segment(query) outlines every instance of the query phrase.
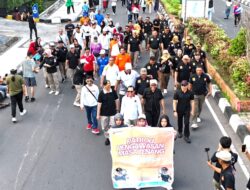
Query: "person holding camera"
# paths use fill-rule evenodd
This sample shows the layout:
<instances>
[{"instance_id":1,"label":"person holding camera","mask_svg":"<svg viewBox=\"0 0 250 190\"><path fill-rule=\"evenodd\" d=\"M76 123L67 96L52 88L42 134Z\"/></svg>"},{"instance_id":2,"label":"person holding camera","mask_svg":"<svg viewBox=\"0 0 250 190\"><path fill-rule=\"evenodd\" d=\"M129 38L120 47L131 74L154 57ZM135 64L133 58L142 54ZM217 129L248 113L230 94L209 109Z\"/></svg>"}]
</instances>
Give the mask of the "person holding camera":
<instances>
[{"instance_id":1,"label":"person holding camera","mask_svg":"<svg viewBox=\"0 0 250 190\"><path fill-rule=\"evenodd\" d=\"M10 76L9 74L6 79L8 90L9 96L10 94L11 106L12 118L12 122L15 123L17 122L16 117L16 105L18 105L20 111L20 115L22 116L26 114L27 111L24 109L22 99L23 99L23 95L25 91L25 87L23 77L17 74L17 70L16 69L12 69L10 72Z\"/></svg>"},{"instance_id":2,"label":"person holding camera","mask_svg":"<svg viewBox=\"0 0 250 190\"><path fill-rule=\"evenodd\" d=\"M227 161L230 165L231 168L230 171L232 170L232 172L236 170L235 169L234 165L237 161L238 160L238 156L236 153L232 152L230 148L232 143L232 141L230 137L224 136L220 138L219 146L217 151L215 152L211 158L211 161L208 163L209 167L214 168L214 166L210 166L213 164L211 163L215 163L215 167L221 170L222 168L223 170L222 165L217 156L217 153L222 151L226 151L231 154L230 155L231 159ZM221 177L222 173L217 170L214 170L213 180L213 184L214 184L216 190L220 190L221 188ZM228 181L232 181L232 178L231 180Z\"/></svg>"}]
</instances>

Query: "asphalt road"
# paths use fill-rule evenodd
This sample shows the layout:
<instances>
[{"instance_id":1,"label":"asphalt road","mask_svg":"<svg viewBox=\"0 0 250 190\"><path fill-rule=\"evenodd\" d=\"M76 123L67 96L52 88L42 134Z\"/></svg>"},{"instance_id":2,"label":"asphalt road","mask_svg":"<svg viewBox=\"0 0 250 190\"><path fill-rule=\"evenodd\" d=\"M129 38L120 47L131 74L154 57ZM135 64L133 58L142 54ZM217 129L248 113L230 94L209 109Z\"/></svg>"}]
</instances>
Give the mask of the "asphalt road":
<instances>
[{"instance_id":1,"label":"asphalt road","mask_svg":"<svg viewBox=\"0 0 250 190\"><path fill-rule=\"evenodd\" d=\"M104 139L103 135L95 136L85 129L86 123L85 113L72 105L76 92L70 88L70 82L68 81L61 86L62 92L59 96L49 95L48 90L44 88L42 74L40 73L37 78L38 84L36 95L37 101L34 103L26 103L24 107L28 110L28 114L22 117L18 116L18 124L11 124L10 107L0 111L0 190L108 190L112 189L111 174L111 165L110 148L104 145ZM182 139L178 139L175 143L175 177L174 188L178 190L209 190L213 189L212 180L212 171L207 167L206 160L205 147L210 147L212 153L217 149L218 141L222 135L214 119L205 105L201 116L202 120L201 127L195 131L191 131L192 144L188 144ZM166 97L167 110L172 122L176 127L176 120L173 116L172 111L173 83L171 79L169 91ZM244 190L247 180L238 164L236 166L236 186L238 190ZM220 116L218 110L214 102L210 97L210 102L216 110L216 113L229 134L233 136L237 145L239 141L233 134L224 118ZM118 15L113 17L115 21L119 20L122 25L127 22L126 10L120 8L120 1L118 1ZM41 37L51 38L49 40L55 39L56 27L49 26L49 31L41 32ZM148 52L143 52L140 61L141 66L147 63L148 57ZM159 190L162 188L153 188Z\"/></svg>"}]
</instances>

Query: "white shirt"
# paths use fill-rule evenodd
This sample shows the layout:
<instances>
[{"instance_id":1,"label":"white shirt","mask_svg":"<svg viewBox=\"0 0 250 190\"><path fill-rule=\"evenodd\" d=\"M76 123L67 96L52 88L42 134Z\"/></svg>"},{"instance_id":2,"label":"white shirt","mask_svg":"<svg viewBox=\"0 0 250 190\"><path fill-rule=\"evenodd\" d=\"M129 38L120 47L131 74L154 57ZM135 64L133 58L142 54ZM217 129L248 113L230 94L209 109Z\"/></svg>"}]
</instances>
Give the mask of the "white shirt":
<instances>
[{"instance_id":1,"label":"white shirt","mask_svg":"<svg viewBox=\"0 0 250 190\"><path fill-rule=\"evenodd\" d=\"M97 106L97 100L99 95L99 91L98 87L94 84L92 84L92 86L87 85L85 86L83 86L81 90L80 105L82 109L85 106L94 107L92 106ZM93 95L88 91L90 90L93 94ZM86 86L89 88L87 90ZM96 98L93 97L95 96Z\"/></svg>"},{"instance_id":2,"label":"white shirt","mask_svg":"<svg viewBox=\"0 0 250 190\"><path fill-rule=\"evenodd\" d=\"M91 27L89 33L90 31L91 41L92 43L94 41L94 37L98 37L101 33L101 28L96 26L96 28Z\"/></svg>"},{"instance_id":3,"label":"white shirt","mask_svg":"<svg viewBox=\"0 0 250 190\"><path fill-rule=\"evenodd\" d=\"M125 71L123 71L119 72L119 74L117 80L120 81L120 85L119 94L121 95L125 95L126 92L128 87L131 86L135 87L136 80L140 75L136 72L138 71L133 70L132 69L130 74L126 74Z\"/></svg>"},{"instance_id":4,"label":"white shirt","mask_svg":"<svg viewBox=\"0 0 250 190\"><path fill-rule=\"evenodd\" d=\"M140 114L142 114L142 109L140 99L136 94L134 97L128 97L126 94L122 99L121 109L120 113L124 116L124 120L126 124L128 121L129 120L133 120L137 119Z\"/></svg>"},{"instance_id":5,"label":"white shirt","mask_svg":"<svg viewBox=\"0 0 250 190\"><path fill-rule=\"evenodd\" d=\"M90 32L89 34L91 27L88 25L82 25L81 28L82 33L83 31L84 39L86 36L90 36Z\"/></svg>"},{"instance_id":6,"label":"white shirt","mask_svg":"<svg viewBox=\"0 0 250 190\"><path fill-rule=\"evenodd\" d=\"M110 38L110 36L106 34L106 36L105 36L102 34L101 34L98 39L99 43L100 43L102 44L102 48L106 50L109 50Z\"/></svg>"},{"instance_id":7,"label":"white shirt","mask_svg":"<svg viewBox=\"0 0 250 190\"><path fill-rule=\"evenodd\" d=\"M84 37L82 32L76 33L78 32L74 31L73 36L73 37L77 39L78 43L80 44L82 48L84 48L83 45L83 43Z\"/></svg>"},{"instance_id":8,"label":"white shirt","mask_svg":"<svg viewBox=\"0 0 250 190\"><path fill-rule=\"evenodd\" d=\"M63 41L65 48L68 44L69 40L66 34L59 35L59 33L56 38L56 42L61 41Z\"/></svg>"},{"instance_id":9,"label":"white shirt","mask_svg":"<svg viewBox=\"0 0 250 190\"><path fill-rule=\"evenodd\" d=\"M114 66L110 66L109 64L104 67L102 75L105 76L106 76L106 80L109 80L111 84L111 86L115 86L119 72L119 69L117 65L115 64L112 65Z\"/></svg>"}]
</instances>

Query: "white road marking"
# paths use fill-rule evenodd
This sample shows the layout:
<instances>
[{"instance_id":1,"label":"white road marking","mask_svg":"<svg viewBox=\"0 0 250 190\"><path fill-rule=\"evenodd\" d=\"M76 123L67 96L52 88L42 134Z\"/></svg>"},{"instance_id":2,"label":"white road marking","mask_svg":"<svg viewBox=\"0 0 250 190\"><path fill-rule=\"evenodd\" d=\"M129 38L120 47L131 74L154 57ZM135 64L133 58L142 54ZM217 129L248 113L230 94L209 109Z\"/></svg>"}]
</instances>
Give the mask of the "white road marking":
<instances>
[{"instance_id":1,"label":"white road marking","mask_svg":"<svg viewBox=\"0 0 250 190\"><path fill-rule=\"evenodd\" d=\"M207 106L209 109L211 113L219 128L223 136L229 136L225 130L217 116L212 107L207 99L205 101ZM247 179L249 178L249 173L244 163L243 162L243 161L235 148L233 144L232 144L231 148L233 152L237 153L238 155L238 162L244 174Z\"/></svg>"}]
</instances>

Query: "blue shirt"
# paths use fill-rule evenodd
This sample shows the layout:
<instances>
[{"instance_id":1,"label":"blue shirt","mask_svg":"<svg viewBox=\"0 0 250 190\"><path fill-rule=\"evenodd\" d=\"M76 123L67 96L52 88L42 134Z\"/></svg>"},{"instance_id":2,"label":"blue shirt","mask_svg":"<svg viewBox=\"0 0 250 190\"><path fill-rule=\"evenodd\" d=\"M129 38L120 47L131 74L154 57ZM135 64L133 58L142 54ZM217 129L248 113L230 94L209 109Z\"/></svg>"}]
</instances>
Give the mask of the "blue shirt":
<instances>
[{"instance_id":1,"label":"blue shirt","mask_svg":"<svg viewBox=\"0 0 250 190\"><path fill-rule=\"evenodd\" d=\"M36 77L35 76L35 72L34 74L33 70L35 68L36 64L33 59L27 59L22 63L23 69L23 77L32 78Z\"/></svg>"},{"instance_id":2,"label":"blue shirt","mask_svg":"<svg viewBox=\"0 0 250 190\"><path fill-rule=\"evenodd\" d=\"M101 25L101 23L104 19L104 16L101 14L96 14L95 17L96 22L97 20L98 25Z\"/></svg>"},{"instance_id":3,"label":"blue shirt","mask_svg":"<svg viewBox=\"0 0 250 190\"><path fill-rule=\"evenodd\" d=\"M104 56L106 57L98 57L97 62L98 67L99 65L99 76L101 76L103 71L104 67L108 64L109 60L108 56Z\"/></svg>"}]
</instances>

